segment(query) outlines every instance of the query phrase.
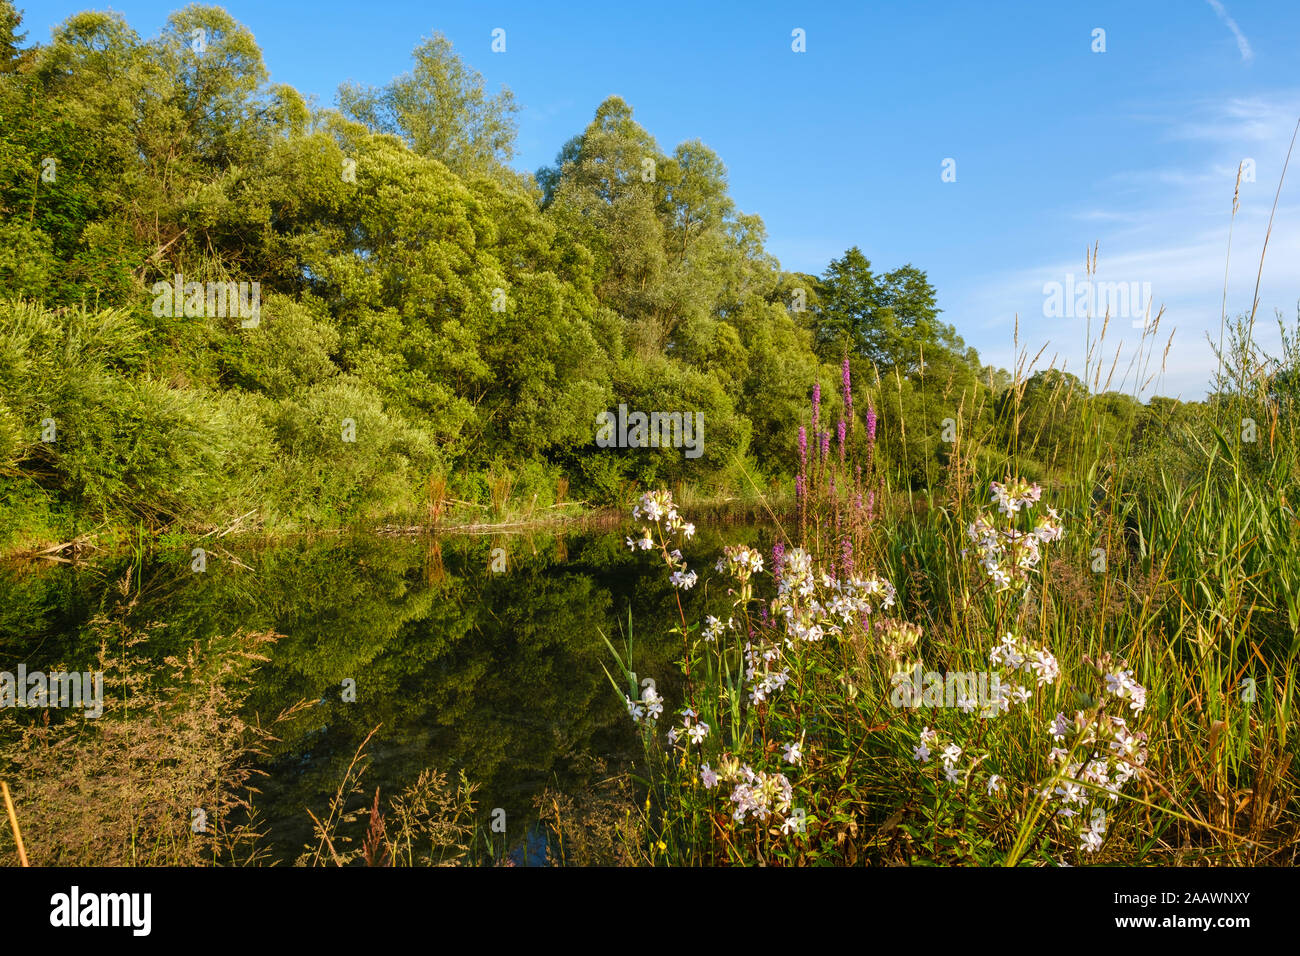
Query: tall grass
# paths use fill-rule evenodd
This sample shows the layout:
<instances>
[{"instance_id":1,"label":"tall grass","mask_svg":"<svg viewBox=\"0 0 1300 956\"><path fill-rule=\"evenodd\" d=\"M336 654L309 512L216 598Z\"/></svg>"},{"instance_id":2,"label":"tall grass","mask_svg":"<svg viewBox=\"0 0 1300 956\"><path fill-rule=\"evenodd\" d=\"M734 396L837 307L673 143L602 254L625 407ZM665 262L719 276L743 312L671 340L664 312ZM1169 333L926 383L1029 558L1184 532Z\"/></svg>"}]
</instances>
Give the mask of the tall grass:
<instances>
[{"instance_id":1,"label":"tall grass","mask_svg":"<svg viewBox=\"0 0 1300 956\"><path fill-rule=\"evenodd\" d=\"M1145 426L1106 431L1107 406L1095 397L1116 388L1138 398L1159 381L1172 344L1162 310L1150 317L1127 364L1107 344L1111 316L1089 317L1083 391L1061 376L1029 416L1025 386L1039 358L1017 348L1016 371L995 415L983 414L992 389L959 397L960 425L943 462L926 461L924 486L914 487L911 462L886 475L872 514L864 518L852 470L815 460L802 519L781 529L786 558L799 546L813 559L812 607L780 592L773 557L739 577L734 554L724 556L720 573L736 598L731 622L683 620L685 690L654 715L634 679L623 692L646 748L647 856L673 863L1294 865L1300 857L1300 796L1295 727L1300 623L1300 456L1296 441L1300 330L1282 329L1282 355L1264 356L1255 339L1256 309L1229 323L1225 312L1215 393L1201 406L1144 409ZM971 524L988 509L992 481L1013 482L1028 471L1043 476L1042 504L1059 511L1064 533L1014 587L998 588L972 553ZM992 719L954 709L897 707L895 677L916 659L941 672L985 670L1001 653L1003 678L1021 680L997 646L1010 633L1022 652L1048 655L1061 672ZM1141 763L1088 765L1116 716L1144 738ZM688 509L668 496L658 520L645 521L646 496L637 511L668 571L681 569L669 556ZM831 601L879 579L896 588L897 602L843 620L828 611ZM929 427L906 419L901 378L890 395L878 377L868 394L885 409L896 408L897 447L909 454L903 430ZM1044 443L1043 429L1060 421L1073 423L1064 440ZM873 449L859 426L849 440L860 459ZM786 683L770 692L762 681L779 667ZM938 750L950 744L962 754L937 764ZM816 641L800 635L811 621L824 627ZM614 653L620 670L631 675L631 660Z\"/></svg>"}]
</instances>

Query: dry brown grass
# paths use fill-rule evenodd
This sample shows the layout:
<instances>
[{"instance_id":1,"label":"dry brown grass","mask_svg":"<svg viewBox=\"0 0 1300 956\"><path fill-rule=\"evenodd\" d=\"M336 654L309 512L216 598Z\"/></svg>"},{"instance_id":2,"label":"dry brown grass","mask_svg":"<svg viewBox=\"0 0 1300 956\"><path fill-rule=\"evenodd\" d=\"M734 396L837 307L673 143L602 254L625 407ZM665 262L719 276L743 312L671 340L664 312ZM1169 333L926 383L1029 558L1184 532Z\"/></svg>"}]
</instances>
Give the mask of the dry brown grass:
<instances>
[{"instance_id":1,"label":"dry brown grass","mask_svg":"<svg viewBox=\"0 0 1300 956\"><path fill-rule=\"evenodd\" d=\"M98 720L46 711L33 723L28 711L0 714L0 764L11 784L16 812L33 866L80 865L139 866L258 862L252 762L271 735L242 721L238 713L251 671L265 658L260 649L277 638L273 633L241 633L194 644L183 657L166 658L159 666L145 660L136 649L147 636L101 617L91 625L101 640L98 668L104 672L104 713ZM0 836L0 860L18 862L11 835Z\"/></svg>"},{"instance_id":2,"label":"dry brown grass","mask_svg":"<svg viewBox=\"0 0 1300 956\"><path fill-rule=\"evenodd\" d=\"M550 830L558 847L548 850L548 864L576 866L632 866L646 863L645 852L649 832L634 798L632 782L628 774L618 774L575 793L564 793L548 788L534 798L540 822ZM594 772L599 773L605 770L604 763L592 757Z\"/></svg>"},{"instance_id":3,"label":"dry brown grass","mask_svg":"<svg viewBox=\"0 0 1300 956\"><path fill-rule=\"evenodd\" d=\"M434 474L428 478L426 493L426 502L429 525L436 525L441 521L448 503L448 484L445 476Z\"/></svg>"},{"instance_id":4,"label":"dry brown grass","mask_svg":"<svg viewBox=\"0 0 1300 956\"><path fill-rule=\"evenodd\" d=\"M307 810L314 823L313 844L307 845L295 864L302 866L347 866L360 863L369 866L452 866L470 861L476 831L474 794L477 788L462 775L453 783L446 774L427 768L383 810L378 788L368 802L361 782L370 763L366 748L380 728L376 726L361 743L350 762L323 818ZM359 845L353 834L364 819L366 823Z\"/></svg>"}]
</instances>

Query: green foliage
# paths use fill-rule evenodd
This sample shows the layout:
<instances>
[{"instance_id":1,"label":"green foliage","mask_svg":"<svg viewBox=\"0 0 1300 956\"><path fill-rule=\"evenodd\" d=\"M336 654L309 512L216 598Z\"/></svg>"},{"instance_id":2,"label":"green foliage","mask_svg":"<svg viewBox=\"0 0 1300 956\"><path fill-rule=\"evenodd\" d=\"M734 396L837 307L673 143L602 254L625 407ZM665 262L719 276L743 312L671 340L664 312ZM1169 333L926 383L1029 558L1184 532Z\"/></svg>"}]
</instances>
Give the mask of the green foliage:
<instances>
[{"instance_id":1,"label":"green foliage","mask_svg":"<svg viewBox=\"0 0 1300 956\"><path fill-rule=\"evenodd\" d=\"M1100 441L1133 443L1138 460L1157 460L1176 416L1202 412L1089 394L1081 382L1043 373L1023 382L983 365L939 315L934 287L912 264L879 275L857 246L831 262L821 278L784 272L766 251L763 221L735 209L722 159L697 139L663 150L622 99L610 96L533 182L511 170L516 107L508 90L493 95L439 34L415 47L412 70L379 89L340 88L340 111L310 107L293 88L272 84L252 34L218 7L192 5L172 15L160 37L142 40L117 13L78 13L56 28L48 45L22 46L21 19L7 3L0 11L0 292L4 340L0 451L26 502L52 501L55 513L96 521L213 526L256 510L262 524L285 528L417 514L435 474L483 505L490 474L528 472L571 483L574 499L607 505L640 484L677 483L720 496L747 494L754 477L789 482L797 468L793 437L814 380L831 392L846 354L854 371L857 407L880 414L880 465L915 489L933 482L955 455L954 429L986 463L1017 453L1045 474L1088 457L1070 426L1076 409L1098 423ZM705 423L703 456L688 459L680 448L597 448L596 417L622 404L639 411L698 413ZM185 283L259 283L260 323L226 314L159 315L154 298L180 273ZM60 444L35 440L43 417L59 421ZM363 426L356 443L341 440L343 418ZM1174 454L1193 468L1191 445Z\"/></svg>"},{"instance_id":2,"label":"green foliage","mask_svg":"<svg viewBox=\"0 0 1300 956\"><path fill-rule=\"evenodd\" d=\"M503 165L512 156L515 106L508 90L493 97L439 34L415 48L413 70L380 89L340 88L341 111L311 109L291 87L272 86L252 35L218 8L193 5L172 15L160 37L142 41L116 13L80 13L57 28L49 45L18 49L17 14L3 20L11 70L0 71L0 109L6 117L0 185L0 295L16 301L4 311L7 363L0 437L13 476L88 521L217 524L256 509L264 525L292 527L414 513L432 474L470 490L475 474L536 474L538 487L568 480L579 498L602 504L638 482L671 481L729 494L752 468L789 473L789 430L818 361L785 305L782 273L765 250L762 221L735 211L721 159L697 140L663 153L617 97L600 104L592 123L532 185ZM688 459L681 449L597 449L596 415L621 404L642 411L698 413L706 424L703 456ZM157 306L179 273L184 283L259 283L260 322L229 314L173 315ZM42 416L60 422L59 445L32 438ZM357 426L357 441L342 441L344 418Z\"/></svg>"},{"instance_id":3,"label":"green foliage","mask_svg":"<svg viewBox=\"0 0 1300 956\"><path fill-rule=\"evenodd\" d=\"M490 98L485 92L481 75L469 68L452 52L452 43L439 32L413 50L414 70L397 78L381 89L365 88L349 83L339 88L339 102L344 113L373 130L401 136L415 154L439 160L462 176L490 174L511 158L516 129L513 115L518 109L508 88Z\"/></svg>"}]
</instances>

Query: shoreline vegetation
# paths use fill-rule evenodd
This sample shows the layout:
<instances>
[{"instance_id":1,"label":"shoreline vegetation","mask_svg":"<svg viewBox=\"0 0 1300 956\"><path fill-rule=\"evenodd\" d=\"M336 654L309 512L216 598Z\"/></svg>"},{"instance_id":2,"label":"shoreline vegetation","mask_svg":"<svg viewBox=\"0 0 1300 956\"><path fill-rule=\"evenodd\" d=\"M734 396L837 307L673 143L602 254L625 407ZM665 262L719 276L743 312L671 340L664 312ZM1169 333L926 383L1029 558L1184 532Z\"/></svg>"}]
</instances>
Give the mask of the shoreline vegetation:
<instances>
[{"instance_id":1,"label":"shoreline vegetation","mask_svg":"<svg viewBox=\"0 0 1300 956\"><path fill-rule=\"evenodd\" d=\"M617 527L625 521L621 509L608 505L587 507L588 502L566 502L544 508L540 514L530 508L517 513L509 509L502 520L473 520L474 513L491 507L468 502L448 501L464 507L459 514L452 510L435 522L421 523L386 522L372 525L348 525L269 534L243 522L255 513L251 511L223 528L190 535L174 532L148 537L149 544L158 547L198 547L210 539L240 541L257 548L325 536L371 535L380 536L441 536L495 534L521 534L567 527L577 531ZM140 536L128 527L116 527L97 531L86 531L65 542L10 543L0 550L0 561L46 560L68 564L96 554L114 556L127 553L141 544ZM716 498L691 498L693 510L717 522L743 521L794 513L793 497L782 497L757 499L728 496Z\"/></svg>"},{"instance_id":2,"label":"shoreline vegetation","mask_svg":"<svg viewBox=\"0 0 1300 956\"><path fill-rule=\"evenodd\" d=\"M681 684L664 691L638 658L629 623L622 649L607 637L610 682L641 739L647 791L643 862L676 865L1293 866L1300 862L1300 764L1295 727L1300 625L1300 518L1292 504L1300 490L1300 458L1289 428L1267 461L1253 467L1243 455L1251 442L1218 437L1204 452L1201 477L1144 498L1116 492L1126 485L1122 458L1100 484L1094 476L1114 451L1099 442L1074 478L1045 487L1012 474L988 480L973 453L957 457L926 511L872 495L878 422L870 409L860 426L849 412L836 445L810 443L801 425L798 518L765 554L743 544L725 545L712 574L691 568L681 552L698 525L665 489L645 493L631 510L641 530L626 539L684 595L701 586L726 587L732 606L701 618L682 600L670 616L680 643ZM817 423L821 394L814 388L810 420Z\"/></svg>"}]
</instances>

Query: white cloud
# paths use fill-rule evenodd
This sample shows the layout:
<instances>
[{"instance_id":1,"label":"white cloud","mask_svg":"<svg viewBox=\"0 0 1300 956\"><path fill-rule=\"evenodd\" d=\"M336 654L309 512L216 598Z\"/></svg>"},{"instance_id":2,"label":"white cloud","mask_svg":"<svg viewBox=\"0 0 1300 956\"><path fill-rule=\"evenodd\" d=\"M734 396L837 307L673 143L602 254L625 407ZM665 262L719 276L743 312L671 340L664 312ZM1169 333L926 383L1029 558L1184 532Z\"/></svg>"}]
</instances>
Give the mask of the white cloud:
<instances>
[{"instance_id":1,"label":"white cloud","mask_svg":"<svg viewBox=\"0 0 1300 956\"><path fill-rule=\"evenodd\" d=\"M1130 391L1164 364L1164 373L1141 392L1197 399L1205 395L1218 363L1207 338L1218 341L1227 265L1227 317L1250 311L1278 176L1294 130L1300 102L1293 89L1251 99L1227 99L1165 109L1155 122L1177 132L1173 139L1197 142L1171 152L1161 168L1121 170L1098 177L1087 197L1063 207L1057 228L1044 235L1043 253L1023 268L993 272L979 285L942 298L941 305L985 361L1011 370L1017 359L1011 344L1013 324L1018 313L1020 346L1031 358L1046 343L1040 370L1056 355L1056 363L1082 376L1088 345L1088 319L1046 317L1044 283L1086 279L1081 245L1101 241L1097 282L1149 283L1154 307L1166 306L1156 343L1148 339L1134 368L1141 333L1128 318L1110 321L1102 356L1093 355L1093 370L1100 362L1104 384L1119 342L1123 343L1111 388ZM1256 340L1275 355L1279 338L1273 310L1280 310L1288 324L1295 322L1300 280L1293 263L1300 261L1300 209L1295 188L1300 156L1294 156L1269 239L1261 278ZM1241 183L1241 207L1232 220L1232 199L1237 167L1245 153L1258 162L1257 181ZM1170 331L1177 329L1167 356L1163 355ZM1232 230L1231 261L1227 261L1229 226ZM1095 336L1101 321L1094 320L1091 333Z\"/></svg>"},{"instance_id":2,"label":"white cloud","mask_svg":"<svg viewBox=\"0 0 1300 956\"><path fill-rule=\"evenodd\" d=\"M1220 0L1206 0L1218 16L1235 36L1243 62L1249 63L1253 58L1253 52L1247 39L1239 28L1235 21L1227 12Z\"/></svg>"}]
</instances>

